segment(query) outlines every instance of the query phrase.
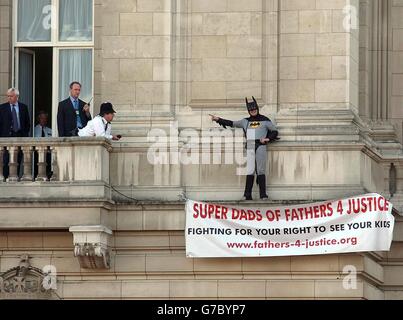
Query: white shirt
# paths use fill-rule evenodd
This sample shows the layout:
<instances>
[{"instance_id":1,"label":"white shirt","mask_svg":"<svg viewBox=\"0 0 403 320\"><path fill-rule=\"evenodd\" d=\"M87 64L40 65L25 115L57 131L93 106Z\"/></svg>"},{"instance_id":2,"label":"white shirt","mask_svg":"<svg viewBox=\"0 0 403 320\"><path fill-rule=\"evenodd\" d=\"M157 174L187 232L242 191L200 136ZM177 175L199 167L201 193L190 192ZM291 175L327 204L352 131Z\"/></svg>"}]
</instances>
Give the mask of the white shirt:
<instances>
[{"instance_id":1,"label":"white shirt","mask_svg":"<svg viewBox=\"0 0 403 320\"><path fill-rule=\"evenodd\" d=\"M105 128L107 122L104 118L98 115L98 116L94 117L94 119L89 121L87 124L87 126L82 129L79 130L78 135L81 137L89 137L94 136L101 137L105 137L108 139L112 139L111 130L111 123L108 123L106 131Z\"/></svg>"},{"instance_id":2,"label":"white shirt","mask_svg":"<svg viewBox=\"0 0 403 320\"><path fill-rule=\"evenodd\" d=\"M42 137L42 126L41 126L38 124L34 129L34 137ZM43 127L45 133L45 137L52 137L52 129L51 129L47 127Z\"/></svg>"}]
</instances>

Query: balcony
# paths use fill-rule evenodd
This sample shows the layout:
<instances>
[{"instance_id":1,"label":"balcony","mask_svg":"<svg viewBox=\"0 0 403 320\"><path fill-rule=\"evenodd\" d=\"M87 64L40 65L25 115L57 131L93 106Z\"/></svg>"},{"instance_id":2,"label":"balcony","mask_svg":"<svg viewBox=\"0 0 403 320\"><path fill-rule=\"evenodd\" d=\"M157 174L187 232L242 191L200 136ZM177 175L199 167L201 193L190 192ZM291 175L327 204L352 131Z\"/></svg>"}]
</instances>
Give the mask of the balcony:
<instances>
[{"instance_id":1,"label":"balcony","mask_svg":"<svg viewBox=\"0 0 403 320\"><path fill-rule=\"evenodd\" d=\"M6 180L3 175L3 161L0 161L0 199L9 201L28 200L81 200L107 200L111 199L109 184L109 154L112 149L111 143L103 138L55 138L45 139L23 138L1 138L0 143L0 160L7 151L9 155L9 175ZM47 174L47 161L50 162L52 172L51 176ZM18 169L18 157L24 158L22 168ZM37 177L34 176L35 161L38 167ZM48 153L52 153L49 158Z\"/></svg>"},{"instance_id":2,"label":"balcony","mask_svg":"<svg viewBox=\"0 0 403 320\"><path fill-rule=\"evenodd\" d=\"M242 197L244 186L244 177L236 173L243 165L235 163L225 163L227 155L223 153L226 147L222 146L222 154L218 154L220 162L214 162L215 153L212 146L199 143L194 146L198 162L186 164L174 159L177 152L181 153L183 143L179 142L177 148L170 146L166 148L168 162L152 163L149 158L150 143L145 136L134 136L125 142L113 143L103 138L51 138L47 139L19 138L0 138L0 160L6 149L9 154L9 177L5 180L3 176L3 161L0 162L0 202L17 203L18 201L45 202L66 201L72 203L81 201L90 202L127 202L131 199L162 204L168 202L177 202L183 200L183 196L197 200L210 201L239 201ZM384 183L388 181L389 164L380 162L376 155L369 154L363 143L343 143L335 142L330 146L325 142L310 143L280 142L270 146L268 153L268 188L271 200L282 201L313 201L338 198L368 192L388 193L388 188ZM244 152L243 145L239 144L234 150L237 154L233 158L238 159ZM18 158L23 152L23 168L18 171ZM38 159L38 175L34 175L34 158ZM47 160L51 162L52 175L47 174ZM203 163L205 154L211 163ZM254 198L258 198L256 187ZM51 159L47 156L51 152Z\"/></svg>"}]
</instances>

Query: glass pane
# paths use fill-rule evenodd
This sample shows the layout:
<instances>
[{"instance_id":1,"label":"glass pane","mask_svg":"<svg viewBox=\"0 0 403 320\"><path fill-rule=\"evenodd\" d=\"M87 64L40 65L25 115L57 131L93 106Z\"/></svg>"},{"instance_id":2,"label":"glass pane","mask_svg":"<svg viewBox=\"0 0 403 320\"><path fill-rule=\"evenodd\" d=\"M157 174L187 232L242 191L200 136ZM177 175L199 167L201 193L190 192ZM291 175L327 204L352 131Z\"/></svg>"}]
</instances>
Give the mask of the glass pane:
<instances>
[{"instance_id":1,"label":"glass pane","mask_svg":"<svg viewBox=\"0 0 403 320\"><path fill-rule=\"evenodd\" d=\"M88 103L92 96L92 49L64 49L60 50L59 63L59 101L66 99L69 95L69 86L71 82L76 81L80 82L82 85L80 99Z\"/></svg>"},{"instance_id":2,"label":"glass pane","mask_svg":"<svg viewBox=\"0 0 403 320\"><path fill-rule=\"evenodd\" d=\"M60 0L59 15L59 41L92 41L92 21L93 17L92 6L93 0Z\"/></svg>"},{"instance_id":3,"label":"glass pane","mask_svg":"<svg viewBox=\"0 0 403 320\"><path fill-rule=\"evenodd\" d=\"M51 41L51 0L18 0L18 17L17 38L19 42L46 41Z\"/></svg>"}]
</instances>

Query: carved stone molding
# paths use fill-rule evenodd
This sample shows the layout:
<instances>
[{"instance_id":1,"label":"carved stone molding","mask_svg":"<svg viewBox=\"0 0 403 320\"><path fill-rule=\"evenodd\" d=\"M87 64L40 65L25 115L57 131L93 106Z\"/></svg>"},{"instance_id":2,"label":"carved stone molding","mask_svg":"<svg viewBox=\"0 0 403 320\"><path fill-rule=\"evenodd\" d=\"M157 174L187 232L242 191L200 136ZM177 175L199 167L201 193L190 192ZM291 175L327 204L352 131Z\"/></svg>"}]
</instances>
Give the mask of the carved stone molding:
<instances>
[{"instance_id":1,"label":"carved stone molding","mask_svg":"<svg viewBox=\"0 0 403 320\"><path fill-rule=\"evenodd\" d=\"M98 225L99 226L78 226L70 227L69 230L73 234L74 250L74 255L78 258L81 268L88 269L110 269L110 253L109 242L112 231L106 227Z\"/></svg>"},{"instance_id":2,"label":"carved stone molding","mask_svg":"<svg viewBox=\"0 0 403 320\"><path fill-rule=\"evenodd\" d=\"M48 282L48 274L37 268L32 267L29 261L30 257L27 255L22 255L19 265L1 274L0 275L0 299L21 299L25 300L32 299L52 299L52 290Z\"/></svg>"}]
</instances>

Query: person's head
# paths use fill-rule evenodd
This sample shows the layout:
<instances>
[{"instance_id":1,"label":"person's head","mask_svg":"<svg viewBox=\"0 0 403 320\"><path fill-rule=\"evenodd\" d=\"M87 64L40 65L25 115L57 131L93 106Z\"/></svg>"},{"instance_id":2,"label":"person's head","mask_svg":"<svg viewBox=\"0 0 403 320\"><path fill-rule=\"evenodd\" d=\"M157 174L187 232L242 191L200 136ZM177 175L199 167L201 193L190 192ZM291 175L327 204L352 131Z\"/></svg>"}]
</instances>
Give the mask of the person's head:
<instances>
[{"instance_id":1,"label":"person's head","mask_svg":"<svg viewBox=\"0 0 403 320\"><path fill-rule=\"evenodd\" d=\"M110 122L112 121L114 117L115 111L113 108L113 105L109 102L103 102L100 107L100 111L99 115L105 119L106 121Z\"/></svg>"},{"instance_id":2,"label":"person's head","mask_svg":"<svg viewBox=\"0 0 403 320\"><path fill-rule=\"evenodd\" d=\"M82 87L81 83L75 81L70 84L70 96L75 99L78 99L79 96L81 91L81 87Z\"/></svg>"},{"instance_id":3,"label":"person's head","mask_svg":"<svg viewBox=\"0 0 403 320\"><path fill-rule=\"evenodd\" d=\"M19 96L19 90L15 88L9 88L7 92L7 98L9 103L12 104L16 104L18 100Z\"/></svg>"},{"instance_id":4,"label":"person's head","mask_svg":"<svg viewBox=\"0 0 403 320\"><path fill-rule=\"evenodd\" d=\"M250 115L254 117L255 116L257 116L259 112L258 113L258 109L253 109L255 110L251 110L249 113Z\"/></svg>"},{"instance_id":5,"label":"person's head","mask_svg":"<svg viewBox=\"0 0 403 320\"><path fill-rule=\"evenodd\" d=\"M38 122L40 126L45 127L47 125L48 121L48 113L47 113L44 111L40 111L38 114Z\"/></svg>"},{"instance_id":6,"label":"person's head","mask_svg":"<svg viewBox=\"0 0 403 320\"><path fill-rule=\"evenodd\" d=\"M246 106L248 111L251 116L257 116L259 113L259 107L257 102L255 98L253 96L253 102L248 102L248 100L249 99L245 98L246 102Z\"/></svg>"}]
</instances>

